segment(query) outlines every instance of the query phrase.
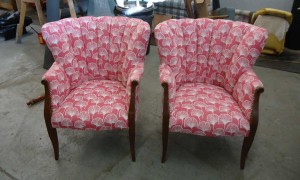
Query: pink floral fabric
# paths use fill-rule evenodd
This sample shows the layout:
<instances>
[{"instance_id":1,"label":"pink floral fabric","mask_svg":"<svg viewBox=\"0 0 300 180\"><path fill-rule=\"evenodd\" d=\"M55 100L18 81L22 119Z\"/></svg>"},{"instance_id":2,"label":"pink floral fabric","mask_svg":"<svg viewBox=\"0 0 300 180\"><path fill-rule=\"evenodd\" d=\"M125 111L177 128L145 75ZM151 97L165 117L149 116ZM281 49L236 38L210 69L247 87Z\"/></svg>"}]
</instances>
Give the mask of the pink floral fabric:
<instances>
[{"instance_id":1,"label":"pink floral fabric","mask_svg":"<svg viewBox=\"0 0 300 180\"><path fill-rule=\"evenodd\" d=\"M52 120L52 126L55 128L61 127L62 128L85 129L92 130L104 130L121 129L128 128L128 115L129 97L124 86L120 82L107 80L92 80L83 83L75 89L71 91L58 108L53 112Z\"/></svg>"},{"instance_id":2,"label":"pink floral fabric","mask_svg":"<svg viewBox=\"0 0 300 180\"><path fill-rule=\"evenodd\" d=\"M108 79L122 82L123 85L126 85L130 71L135 68L137 63L143 62L150 34L149 25L145 22L138 19L122 17L107 17L93 17L69 18L58 21L45 24L42 28L42 32L47 44L52 52L55 59L65 70L67 76L70 80L72 89L84 82L91 79Z\"/></svg>"},{"instance_id":3,"label":"pink floral fabric","mask_svg":"<svg viewBox=\"0 0 300 180\"><path fill-rule=\"evenodd\" d=\"M253 71L254 70L247 70L240 76L233 90L233 96L234 98L238 103L240 107L247 119L250 119L251 117L253 103L252 103L254 99L254 95L255 91L263 88L263 84L262 83L257 76Z\"/></svg>"},{"instance_id":4,"label":"pink floral fabric","mask_svg":"<svg viewBox=\"0 0 300 180\"><path fill-rule=\"evenodd\" d=\"M172 72L171 68L167 65L163 63L162 63L159 68L160 74L160 80L161 84L166 83L168 84L169 95L168 100L169 98L169 103L170 111L173 111L175 102L176 84L175 78L173 73Z\"/></svg>"},{"instance_id":5,"label":"pink floral fabric","mask_svg":"<svg viewBox=\"0 0 300 180\"><path fill-rule=\"evenodd\" d=\"M121 102L117 102L117 105L123 104L128 115L128 110L130 95L131 83L135 81L139 82L143 74L144 65L144 61L150 34L150 28L148 23L138 19L123 17L103 17L92 17L70 18L65 19L55 22L48 23L43 26L41 31L46 42L54 57L55 62L48 72L44 75L43 79L47 80L50 85L51 103L53 111L52 125L55 127L66 127L80 129L85 129L90 128L95 130L123 128L127 126L127 117L112 109L115 101L111 101L111 114L115 113L115 116L111 115L107 117L102 114L95 117L90 115L88 120L83 120L79 123L80 116L78 114L85 113L90 113L89 106L96 106L91 102L104 100L100 94L90 90L89 96L97 99L90 99L84 101L86 106L78 108L74 98L77 98L75 92L92 87L102 89L104 94L110 94L114 100L119 97L119 93L126 93ZM96 127L92 122L94 118L102 118L103 127ZM62 106L66 106L70 109L74 110L77 114L71 111L72 117ZM107 120L110 122L114 121L118 122L118 125L113 125L108 128ZM136 100L138 104L138 89L137 87ZM110 85L115 89L103 88ZM104 106L108 105L100 103L95 105ZM60 122L55 118L59 116ZM113 120L108 120L110 116ZM63 122L62 117L66 119ZM93 82L94 86L89 83Z\"/></svg>"},{"instance_id":6,"label":"pink floral fabric","mask_svg":"<svg viewBox=\"0 0 300 180\"><path fill-rule=\"evenodd\" d=\"M204 83L185 83L178 89L176 93L174 110L171 112L169 128L171 132L180 132L194 134L204 136L247 136L250 128L248 121L243 114L238 104L226 90L217 86Z\"/></svg>"},{"instance_id":7,"label":"pink floral fabric","mask_svg":"<svg viewBox=\"0 0 300 180\"><path fill-rule=\"evenodd\" d=\"M247 107L252 106L253 102L254 91L247 91L248 94L240 95L240 97L234 95L235 88L240 90L241 86L246 87L243 80L249 73L256 59L265 45L267 37L267 32L265 29L241 22L235 22L227 20L215 20L203 18L199 19L191 19L169 20L159 24L155 29L155 36L161 61L160 70L160 79L161 83L168 83L169 89L170 113L172 114L176 112L177 103L175 99L180 88L188 83L203 83L206 85L215 85L211 88L223 88L232 98L240 108L238 112L241 112L248 120L252 111ZM243 130L238 132L232 133L230 135L240 135L240 134L247 135L247 130ZM205 135L212 136L213 128L211 127L212 132L208 131ZM229 135L223 127L225 133L219 135ZM194 129L189 132L194 134ZM207 121L207 118L200 121ZM246 108L241 105L246 104ZM201 118L206 118L206 116L201 116ZM247 99L247 103L243 102Z\"/></svg>"},{"instance_id":8,"label":"pink floral fabric","mask_svg":"<svg viewBox=\"0 0 300 180\"><path fill-rule=\"evenodd\" d=\"M228 92L232 93L232 91L237 81L242 74L246 71L252 68L255 63L256 60L260 54L266 43L267 37L268 35L266 30L262 28L261 28L251 25L248 30L243 37L240 43L237 47L228 67L225 82L225 88ZM245 23L239 22L240 23L244 24Z\"/></svg>"},{"instance_id":9,"label":"pink floral fabric","mask_svg":"<svg viewBox=\"0 0 300 180\"><path fill-rule=\"evenodd\" d=\"M70 82L63 68L56 62L54 62L50 69L44 74L43 79L47 81L49 83L51 98L51 105L53 110L57 109L60 105L61 103L66 97L70 92L71 90L70 86Z\"/></svg>"}]
</instances>

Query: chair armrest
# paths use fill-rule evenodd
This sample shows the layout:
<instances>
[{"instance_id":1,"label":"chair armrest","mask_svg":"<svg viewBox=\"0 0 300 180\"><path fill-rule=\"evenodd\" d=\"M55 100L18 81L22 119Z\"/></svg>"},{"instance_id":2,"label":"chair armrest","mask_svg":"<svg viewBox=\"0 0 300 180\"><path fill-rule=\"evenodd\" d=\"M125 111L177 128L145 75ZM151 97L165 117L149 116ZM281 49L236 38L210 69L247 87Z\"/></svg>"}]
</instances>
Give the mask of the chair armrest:
<instances>
[{"instance_id":1,"label":"chair armrest","mask_svg":"<svg viewBox=\"0 0 300 180\"><path fill-rule=\"evenodd\" d=\"M63 100L64 100L71 90L70 82L68 78L63 69L58 63L54 62L50 69L45 73L42 79L42 84L49 88L48 89L51 101L51 105L52 109L53 110L57 109Z\"/></svg>"},{"instance_id":2,"label":"chair armrest","mask_svg":"<svg viewBox=\"0 0 300 180\"><path fill-rule=\"evenodd\" d=\"M144 72L144 64L142 63L138 63L135 67L130 70L130 71L126 85L126 88L129 93L131 91L131 87L133 83L135 83L139 84Z\"/></svg>"},{"instance_id":3,"label":"chair armrest","mask_svg":"<svg viewBox=\"0 0 300 180\"><path fill-rule=\"evenodd\" d=\"M139 88L138 86L143 75L144 69L144 63L138 63L135 67L131 69L129 74L126 86L127 93L129 101L129 120L133 120L133 118L136 122L136 115L138 110L139 98ZM129 122L130 124L133 122Z\"/></svg>"},{"instance_id":4,"label":"chair armrest","mask_svg":"<svg viewBox=\"0 0 300 180\"><path fill-rule=\"evenodd\" d=\"M262 83L252 69L250 71L250 69L246 71L239 77L239 78L233 89L233 94L232 94L235 100L236 100L245 116L248 120L250 120L254 111L257 111L253 108L258 107L258 105L254 103L258 103L258 99L260 94L264 91L264 88Z\"/></svg>"},{"instance_id":5,"label":"chair armrest","mask_svg":"<svg viewBox=\"0 0 300 180\"><path fill-rule=\"evenodd\" d=\"M159 75L160 81L163 87L168 89L168 93L169 109L172 113L175 102L176 88L176 83L175 78L171 69L167 64L162 63L159 68Z\"/></svg>"},{"instance_id":6,"label":"chair armrest","mask_svg":"<svg viewBox=\"0 0 300 180\"><path fill-rule=\"evenodd\" d=\"M175 85L176 81L175 83L175 78L171 69L169 65L162 63L164 64L160 64L159 69L159 74L160 82L161 84L166 83L170 86L171 85Z\"/></svg>"}]
</instances>

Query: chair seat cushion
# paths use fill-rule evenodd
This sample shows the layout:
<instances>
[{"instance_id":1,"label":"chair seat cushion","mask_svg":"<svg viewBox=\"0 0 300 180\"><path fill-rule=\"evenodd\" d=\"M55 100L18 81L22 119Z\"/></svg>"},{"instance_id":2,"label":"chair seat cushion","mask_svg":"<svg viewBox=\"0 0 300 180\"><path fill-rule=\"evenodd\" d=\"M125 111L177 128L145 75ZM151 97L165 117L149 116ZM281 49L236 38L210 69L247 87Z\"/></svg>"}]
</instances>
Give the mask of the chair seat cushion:
<instances>
[{"instance_id":1,"label":"chair seat cushion","mask_svg":"<svg viewBox=\"0 0 300 180\"><path fill-rule=\"evenodd\" d=\"M70 93L62 103L58 109L53 112L51 120L53 128L65 128L93 130L104 130L121 129L128 128L128 115L129 97L124 86L120 82L107 80L94 80L90 81L87 81L71 91Z\"/></svg>"},{"instance_id":2,"label":"chair seat cushion","mask_svg":"<svg viewBox=\"0 0 300 180\"><path fill-rule=\"evenodd\" d=\"M204 136L248 136L250 125L248 121L243 114L237 103L227 91L221 87L202 83L187 83L180 86L176 92L176 95L174 109L169 113L171 114L170 121L170 132L177 132L186 133Z\"/></svg>"}]
</instances>

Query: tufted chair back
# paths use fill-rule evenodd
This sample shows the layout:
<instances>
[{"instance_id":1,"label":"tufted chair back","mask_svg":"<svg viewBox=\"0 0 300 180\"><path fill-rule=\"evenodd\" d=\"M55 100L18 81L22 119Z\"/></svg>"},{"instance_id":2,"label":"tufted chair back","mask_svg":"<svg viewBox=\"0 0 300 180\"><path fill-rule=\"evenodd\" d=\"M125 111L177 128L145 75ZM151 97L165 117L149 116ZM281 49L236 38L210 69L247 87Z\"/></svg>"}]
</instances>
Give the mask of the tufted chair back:
<instances>
[{"instance_id":1,"label":"tufted chair back","mask_svg":"<svg viewBox=\"0 0 300 180\"><path fill-rule=\"evenodd\" d=\"M133 68L142 64L147 48L149 36L149 31L148 24L141 20L124 17L83 17L75 19L70 18L55 22L48 23L42 27L42 32L47 44L52 52L55 60L65 71L70 83L71 90L84 82L97 79L119 81L125 86L128 79L129 74Z\"/></svg>"},{"instance_id":2,"label":"tufted chair back","mask_svg":"<svg viewBox=\"0 0 300 180\"><path fill-rule=\"evenodd\" d=\"M225 20L214 20L202 18L200 19L188 19L172 20L166 21L158 25L155 29L155 35L161 61L169 66L174 74L177 88L184 83L202 82L224 87L230 94L240 75L248 69L252 67L262 48L267 37L264 29L240 22L236 22Z\"/></svg>"}]
</instances>

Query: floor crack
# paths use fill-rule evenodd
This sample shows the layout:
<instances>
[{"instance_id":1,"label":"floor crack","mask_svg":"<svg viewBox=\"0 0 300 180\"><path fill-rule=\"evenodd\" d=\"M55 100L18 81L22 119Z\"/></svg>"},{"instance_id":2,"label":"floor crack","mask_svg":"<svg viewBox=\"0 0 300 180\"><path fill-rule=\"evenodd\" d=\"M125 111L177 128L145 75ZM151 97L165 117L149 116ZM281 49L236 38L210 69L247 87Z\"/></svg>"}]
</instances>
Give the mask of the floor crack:
<instances>
[{"instance_id":1,"label":"floor crack","mask_svg":"<svg viewBox=\"0 0 300 180\"><path fill-rule=\"evenodd\" d=\"M0 82L0 87L2 87L6 85L6 83L18 78L23 76L27 75L28 72L32 72L32 71L37 69L43 66L41 65L39 65L32 68L33 69L28 69L28 70L19 75L17 75L8 79L4 80L5 81Z\"/></svg>"},{"instance_id":2,"label":"floor crack","mask_svg":"<svg viewBox=\"0 0 300 180\"><path fill-rule=\"evenodd\" d=\"M0 172L4 174L8 177L14 180L17 180L17 178L16 178L7 172L0 166Z\"/></svg>"}]
</instances>

